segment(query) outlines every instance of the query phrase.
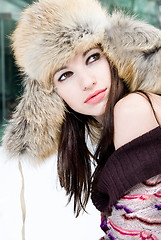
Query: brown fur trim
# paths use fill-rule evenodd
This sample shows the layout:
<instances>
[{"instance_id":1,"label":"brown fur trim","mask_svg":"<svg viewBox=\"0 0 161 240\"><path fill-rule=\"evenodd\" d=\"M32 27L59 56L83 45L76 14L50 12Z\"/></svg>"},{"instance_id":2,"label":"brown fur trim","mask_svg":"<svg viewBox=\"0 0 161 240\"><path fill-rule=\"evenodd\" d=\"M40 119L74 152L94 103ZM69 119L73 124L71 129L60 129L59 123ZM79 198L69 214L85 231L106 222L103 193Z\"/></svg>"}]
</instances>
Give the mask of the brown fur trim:
<instances>
[{"instance_id":1,"label":"brown fur trim","mask_svg":"<svg viewBox=\"0 0 161 240\"><path fill-rule=\"evenodd\" d=\"M16 61L22 72L28 77L24 79L25 85L25 90L21 100L5 132L3 139L3 144L12 156L19 156L25 153L29 156L39 159L44 159L56 151L62 124L65 114L65 107L63 102L53 89L54 89L52 80L54 72L71 60L78 52L101 45L105 54L117 68L119 75L128 85L130 91L139 90L143 90L161 94L161 82L160 78L161 74L161 31L150 25L123 14L119 12L115 12L111 15L107 14L105 9L103 9L97 0L41 0L32 4L25 9L15 31L12 36L12 46Z\"/></svg>"},{"instance_id":2,"label":"brown fur trim","mask_svg":"<svg viewBox=\"0 0 161 240\"><path fill-rule=\"evenodd\" d=\"M127 16L120 12L114 12L111 17L112 28L106 30L105 43L105 51L109 58L114 64L118 68L119 76L124 79L128 86L131 91L140 90L149 91L155 93L161 94L161 82L160 78L161 74L161 31L153 26L144 22L137 20L133 17Z\"/></svg>"},{"instance_id":3,"label":"brown fur trim","mask_svg":"<svg viewBox=\"0 0 161 240\"><path fill-rule=\"evenodd\" d=\"M17 26L17 27L12 36L13 43L12 45L16 61L21 70L25 73L32 79L36 79L47 88L51 86L50 78L56 70L63 66L74 57L77 52L81 51L85 51L92 47L96 46L98 43L102 43L104 36L105 25L107 25L106 16L105 12L97 1L93 0L77 0L79 1L71 0L46 0L34 3L23 12L22 17Z\"/></svg>"},{"instance_id":4,"label":"brown fur trim","mask_svg":"<svg viewBox=\"0 0 161 240\"><path fill-rule=\"evenodd\" d=\"M11 156L17 156L26 155L32 158L40 159L44 159L56 151L59 139L61 128L65 113L65 107L63 102L57 94L53 91L53 86L52 77L55 71L64 65L68 61L74 57L77 52L86 50L95 46L103 41L106 22L106 13L101 7L100 3L94 0L44 0L32 4L23 12L17 27L12 36L12 46L16 61L22 72L29 77L24 79L25 85L25 90L21 100L5 132L3 139L3 144Z\"/></svg>"},{"instance_id":5,"label":"brown fur trim","mask_svg":"<svg viewBox=\"0 0 161 240\"><path fill-rule=\"evenodd\" d=\"M28 82L21 100L7 128L6 129L5 134L3 138L3 143L9 152L12 158L24 154L37 159L44 159L55 152L57 149L57 145L59 137L61 125L63 121L64 117L64 104L58 95L54 92L49 92L42 90L39 83L34 80L27 79L26 81Z\"/></svg>"}]
</instances>

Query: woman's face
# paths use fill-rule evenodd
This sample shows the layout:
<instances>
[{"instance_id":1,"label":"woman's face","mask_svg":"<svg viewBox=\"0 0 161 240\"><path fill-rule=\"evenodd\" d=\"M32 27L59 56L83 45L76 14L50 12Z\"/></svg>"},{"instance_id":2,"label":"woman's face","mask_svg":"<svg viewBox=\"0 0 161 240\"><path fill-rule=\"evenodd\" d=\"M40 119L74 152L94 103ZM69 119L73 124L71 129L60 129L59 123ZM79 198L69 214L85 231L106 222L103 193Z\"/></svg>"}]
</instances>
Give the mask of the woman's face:
<instances>
[{"instance_id":1,"label":"woman's face","mask_svg":"<svg viewBox=\"0 0 161 240\"><path fill-rule=\"evenodd\" d=\"M82 53L77 54L72 61L71 61L65 66L54 74L53 81L54 79L54 85L58 94L74 111L87 115L93 116L96 120L101 121L105 111L105 107L108 99L109 91L111 84L111 76L110 67L108 61L99 48L94 48Z\"/></svg>"}]
</instances>

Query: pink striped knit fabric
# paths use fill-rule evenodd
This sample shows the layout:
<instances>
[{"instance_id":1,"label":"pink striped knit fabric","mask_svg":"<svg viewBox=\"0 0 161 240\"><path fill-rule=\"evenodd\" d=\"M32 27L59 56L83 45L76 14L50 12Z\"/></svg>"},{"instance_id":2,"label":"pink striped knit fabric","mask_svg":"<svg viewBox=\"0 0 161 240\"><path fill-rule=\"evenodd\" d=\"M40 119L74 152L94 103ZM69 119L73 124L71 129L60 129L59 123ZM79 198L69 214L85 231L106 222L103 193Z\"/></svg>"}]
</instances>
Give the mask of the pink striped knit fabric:
<instances>
[{"instance_id":1,"label":"pink striped knit fabric","mask_svg":"<svg viewBox=\"0 0 161 240\"><path fill-rule=\"evenodd\" d=\"M151 240L161 240L161 174L149 179L145 183L141 183L132 188L129 192L114 205L112 209L111 215L106 218L102 218L102 225L101 223L102 228L107 234L101 239L124 240L139 240L137 239L144 240L148 239Z\"/></svg>"}]
</instances>

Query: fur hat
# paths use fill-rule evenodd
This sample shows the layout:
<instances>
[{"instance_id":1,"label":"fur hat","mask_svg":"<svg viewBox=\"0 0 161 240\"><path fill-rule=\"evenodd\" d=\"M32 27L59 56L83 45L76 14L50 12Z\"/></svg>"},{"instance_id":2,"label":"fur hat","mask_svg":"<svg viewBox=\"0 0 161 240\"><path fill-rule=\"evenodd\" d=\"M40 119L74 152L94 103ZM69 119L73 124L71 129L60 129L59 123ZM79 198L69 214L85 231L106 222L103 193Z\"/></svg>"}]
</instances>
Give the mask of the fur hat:
<instances>
[{"instance_id":1,"label":"fur hat","mask_svg":"<svg viewBox=\"0 0 161 240\"><path fill-rule=\"evenodd\" d=\"M12 156L18 156L26 154L32 158L40 159L44 159L54 153L57 149L61 128L65 115L65 107L63 101L54 90L52 78L54 72L60 68L75 56L78 52L87 50L101 44L106 55L114 64L118 68L119 76L126 81L131 91L139 89L161 93L161 84L158 80L161 71L159 67L161 59L160 58L161 32L152 26L116 12L112 15L107 14L105 9L103 9L97 0L40 0L31 5L24 11L15 31L12 36L13 43L12 47L14 52L16 61L21 70L24 75L24 92L15 112L6 129L3 139L3 144Z\"/></svg>"},{"instance_id":2,"label":"fur hat","mask_svg":"<svg viewBox=\"0 0 161 240\"><path fill-rule=\"evenodd\" d=\"M114 12L112 15L110 20L112 27L110 30L106 29L105 36L105 51L109 58L114 64L118 68L119 77L124 79L128 86L130 91L142 90L151 92L161 94L161 43L161 30L158 29L151 25L139 20L137 20L133 17L125 15L121 12Z\"/></svg>"}]
</instances>

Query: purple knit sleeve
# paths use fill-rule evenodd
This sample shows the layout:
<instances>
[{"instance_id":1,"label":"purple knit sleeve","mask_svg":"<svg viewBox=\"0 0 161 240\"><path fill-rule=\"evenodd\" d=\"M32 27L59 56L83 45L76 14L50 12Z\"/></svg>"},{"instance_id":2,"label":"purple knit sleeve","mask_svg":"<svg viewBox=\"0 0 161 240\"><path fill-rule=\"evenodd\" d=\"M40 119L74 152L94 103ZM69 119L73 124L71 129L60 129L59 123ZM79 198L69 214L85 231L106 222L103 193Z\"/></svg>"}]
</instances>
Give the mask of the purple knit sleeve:
<instances>
[{"instance_id":1,"label":"purple knit sleeve","mask_svg":"<svg viewBox=\"0 0 161 240\"><path fill-rule=\"evenodd\" d=\"M102 212L106 212L110 211L111 207L135 185L144 181L156 175L161 173L161 128L157 127L139 137L124 145L118 149L108 158L106 163L103 169L98 178L97 185L97 190L94 190L91 196L93 203L96 207L96 208Z\"/></svg>"}]
</instances>

